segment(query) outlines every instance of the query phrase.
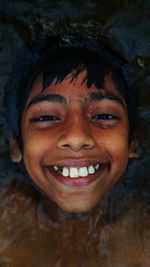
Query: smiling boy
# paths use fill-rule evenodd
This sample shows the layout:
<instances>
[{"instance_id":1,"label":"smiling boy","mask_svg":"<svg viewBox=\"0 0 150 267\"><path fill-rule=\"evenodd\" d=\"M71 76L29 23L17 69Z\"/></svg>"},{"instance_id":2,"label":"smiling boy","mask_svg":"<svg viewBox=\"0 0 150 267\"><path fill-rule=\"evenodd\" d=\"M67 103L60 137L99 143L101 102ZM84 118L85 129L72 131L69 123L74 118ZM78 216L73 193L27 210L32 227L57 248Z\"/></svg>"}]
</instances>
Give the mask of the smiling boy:
<instances>
[{"instance_id":1,"label":"smiling boy","mask_svg":"<svg viewBox=\"0 0 150 267\"><path fill-rule=\"evenodd\" d=\"M128 143L128 123L127 110L123 99L117 91L111 77L107 76L105 83L106 90L99 90L94 86L87 88L86 83L82 84L86 74L85 72L81 72L77 78L72 83L69 74L59 85L54 82L42 91L42 78L36 82L28 98L26 106L23 113L21 127L22 131L23 153L24 163L27 171L32 179L47 195L51 199L60 207L71 212L78 212L90 210L98 203L109 189L118 179L126 168L130 149Z\"/></svg>"},{"instance_id":2,"label":"smiling boy","mask_svg":"<svg viewBox=\"0 0 150 267\"><path fill-rule=\"evenodd\" d=\"M13 114L8 115L8 120L14 130L14 134L20 143L20 155L22 154L24 164L26 170L33 182L49 199L68 212L82 212L89 211L97 205L112 186L121 176L127 167L129 157L132 157L135 153L135 106L133 98L121 71L122 63L120 59L114 56L112 52L99 45L95 52L86 43L82 45L64 46L56 47L52 49L35 64L33 72L24 84L22 83L17 92L17 111L16 124L12 118ZM13 102L9 94L9 101L7 96L6 101L8 107ZM15 126L20 122L20 127Z\"/></svg>"},{"instance_id":3,"label":"smiling boy","mask_svg":"<svg viewBox=\"0 0 150 267\"><path fill-rule=\"evenodd\" d=\"M25 188L12 183L12 187L1 195L2 202L0 223L2 231L1 245L0 256L5 265L8 258L12 266L77 267L87 267L110 266L121 267L138 266L142 267L149 266L149 246L147 240L149 217L140 213L136 203L127 207L128 213L123 212L123 216L119 216L125 206L121 203L115 203L109 199L105 195L120 178L126 169L129 159L136 156L135 120L136 114L136 109L133 97L123 74L122 68L126 62L95 40L80 38L65 43L61 42L49 47L48 52L40 52L39 58L35 63L30 60L25 69L22 65L22 72L16 72L15 79L8 84L4 100L7 119L7 135L10 140L12 160L25 167L25 179L29 176L40 197L40 201L36 196L34 189L28 186ZM143 233L141 238L141 228Z\"/></svg>"}]
</instances>

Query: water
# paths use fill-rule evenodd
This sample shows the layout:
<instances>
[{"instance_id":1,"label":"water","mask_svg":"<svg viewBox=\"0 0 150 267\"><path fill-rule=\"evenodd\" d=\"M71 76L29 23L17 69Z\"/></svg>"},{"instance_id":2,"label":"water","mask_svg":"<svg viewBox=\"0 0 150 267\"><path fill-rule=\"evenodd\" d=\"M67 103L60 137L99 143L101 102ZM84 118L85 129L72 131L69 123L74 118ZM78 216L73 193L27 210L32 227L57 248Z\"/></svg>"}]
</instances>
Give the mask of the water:
<instances>
[{"instance_id":1,"label":"water","mask_svg":"<svg viewBox=\"0 0 150 267\"><path fill-rule=\"evenodd\" d=\"M149 223L150 207L149 203L150 197L150 184L149 179L150 167L149 163L150 141L149 137L150 133L150 44L150 1L121 1L117 0L111 1L56 1L34 0L18 1L0 0L0 14L1 18L0 33L0 68L1 93L0 101L2 102L5 86L12 70L15 59L20 57L19 51L21 47L41 34L56 35L66 31L97 37L126 57L132 62L136 73L135 77L130 77L130 82L134 84L135 89L139 102L139 135L141 140L139 146L139 158L130 163L128 170L122 179L107 196L103 203L102 207L89 214L74 216L57 210L56 206L50 207L53 215L50 219L44 211L41 201L35 190L27 185L17 167L10 162L8 145L4 137L3 125L4 123L3 108L1 108L0 119L0 185L0 267L35 267L100 267L146 267L150 266L150 231Z\"/></svg>"}]
</instances>

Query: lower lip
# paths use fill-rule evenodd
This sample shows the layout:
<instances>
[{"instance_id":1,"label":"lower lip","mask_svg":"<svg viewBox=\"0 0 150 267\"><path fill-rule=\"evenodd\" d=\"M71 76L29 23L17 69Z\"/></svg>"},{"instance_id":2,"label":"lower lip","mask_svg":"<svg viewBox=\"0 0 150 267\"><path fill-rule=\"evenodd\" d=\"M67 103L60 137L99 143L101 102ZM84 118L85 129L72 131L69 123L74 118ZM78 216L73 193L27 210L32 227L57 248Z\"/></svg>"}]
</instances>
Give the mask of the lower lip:
<instances>
[{"instance_id":1,"label":"lower lip","mask_svg":"<svg viewBox=\"0 0 150 267\"><path fill-rule=\"evenodd\" d=\"M92 183L98 179L102 178L102 176L105 170L108 170L108 164L102 164L99 170L97 171L93 174L91 174L85 177L75 178L65 177L61 175L57 172L56 172L51 168L53 167L48 168L50 167L46 168L51 170L50 171L55 179L62 183L63 184L69 186L75 187L79 187L86 186Z\"/></svg>"}]
</instances>

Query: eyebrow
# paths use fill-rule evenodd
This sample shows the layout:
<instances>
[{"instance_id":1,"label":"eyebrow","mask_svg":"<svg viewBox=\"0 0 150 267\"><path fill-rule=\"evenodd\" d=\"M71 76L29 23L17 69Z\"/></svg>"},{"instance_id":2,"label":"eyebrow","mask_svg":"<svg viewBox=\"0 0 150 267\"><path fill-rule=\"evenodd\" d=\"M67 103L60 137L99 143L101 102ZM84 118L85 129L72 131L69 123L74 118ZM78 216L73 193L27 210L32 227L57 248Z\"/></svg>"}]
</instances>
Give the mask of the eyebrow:
<instances>
[{"instance_id":1,"label":"eyebrow","mask_svg":"<svg viewBox=\"0 0 150 267\"><path fill-rule=\"evenodd\" d=\"M100 101L104 99L113 100L119 102L124 108L125 106L125 105L122 99L120 98L122 97L120 97L108 92L102 92L98 93L90 93L89 97L89 101L92 102L96 102Z\"/></svg>"},{"instance_id":2,"label":"eyebrow","mask_svg":"<svg viewBox=\"0 0 150 267\"><path fill-rule=\"evenodd\" d=\"M45 95L41 94L37 96L30 101L27 106L27 110L31 105L37 104L41 102L46 101L53 103L67 104L67 100L64 96L57 94L51 94ZM125 106L125 105L122 99L119 97L111 93L107 92L102 92L96 93L92 92L94 93L90 93L88 97L87 97L82 101L80 102L98 102L104 99L113 100L119 102L124 108Z\"/></svg>"},{"instance_id":3,"label":"eyebrow","mask_svg":"<svg viewBox=\"0 0 150 267\"><path fill-rule=\"evenodd\" d=\"M37 96L30 101L27 106L27 110L31 105L37 104L41 102L46 101L54 103L66 104L67 102L66 98L60 95L56 94L51 94L45 95L41 94Z\"/></svg>"}]
</instances>

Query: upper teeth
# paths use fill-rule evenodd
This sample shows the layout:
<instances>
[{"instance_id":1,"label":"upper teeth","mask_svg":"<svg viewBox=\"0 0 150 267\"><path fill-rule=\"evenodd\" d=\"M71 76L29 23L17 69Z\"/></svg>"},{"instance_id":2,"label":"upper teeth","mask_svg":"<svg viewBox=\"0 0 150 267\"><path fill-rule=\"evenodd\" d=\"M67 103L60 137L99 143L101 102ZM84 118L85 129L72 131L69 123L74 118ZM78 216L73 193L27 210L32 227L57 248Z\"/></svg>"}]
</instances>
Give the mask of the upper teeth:
<instances>
[{"instance_id":1,"label":"upper teeth","mask_svg":"<svg viewBox=\"0 0 150 267\"><path fill-rule=\"evenodd\" d=\"M85 177L90 174L94 174L96 171L97 170L99 169L100 165L101 164L96 164L95 166L91 165L86 167L87 166L83 167L78 167L80 168L74 167L59 167L55 165L53 167L55 171L59 171L60 172L62 176L67 177L68 177L68 176L72 178Z\"/></svg>"}]
</instances>

